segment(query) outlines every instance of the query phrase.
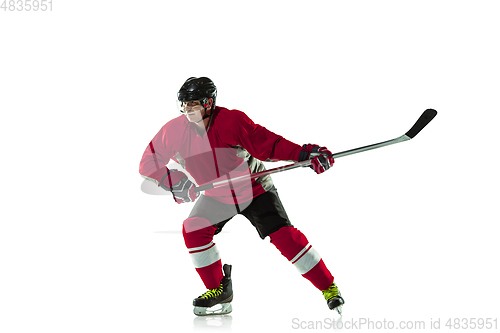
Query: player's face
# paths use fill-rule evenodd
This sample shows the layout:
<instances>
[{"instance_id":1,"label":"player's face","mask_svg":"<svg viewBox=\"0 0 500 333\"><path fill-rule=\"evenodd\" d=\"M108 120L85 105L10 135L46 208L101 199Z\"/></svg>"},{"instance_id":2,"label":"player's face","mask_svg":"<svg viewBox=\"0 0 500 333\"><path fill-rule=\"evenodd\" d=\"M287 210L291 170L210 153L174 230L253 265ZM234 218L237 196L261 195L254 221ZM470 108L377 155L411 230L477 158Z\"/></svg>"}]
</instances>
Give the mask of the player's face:
<instances>
[{"instance_id":1,"label":"player's face","mask_svg":"<svg viewBox=\"0 0 500 333\"><path fill-rule=\"evenodd\" d=\"M188 102L183 102L181 105L181 111L186 117L190 122L197 122L201 120L203 116L203 111L204 109L200 102L201 101L190 101Z\"/></svg>"}]
</instances>

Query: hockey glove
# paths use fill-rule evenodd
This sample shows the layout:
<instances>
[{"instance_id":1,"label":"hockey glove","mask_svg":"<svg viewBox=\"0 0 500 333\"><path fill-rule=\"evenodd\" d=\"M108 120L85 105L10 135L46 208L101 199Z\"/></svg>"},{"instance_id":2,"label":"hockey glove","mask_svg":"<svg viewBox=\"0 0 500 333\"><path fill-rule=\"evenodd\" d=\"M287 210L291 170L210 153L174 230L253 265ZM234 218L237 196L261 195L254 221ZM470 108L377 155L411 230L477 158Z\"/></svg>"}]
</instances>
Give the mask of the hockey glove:
<instances>
[{"instance_id":1,"label":"hockey glove","mask_svg":"<svg viewBox=\"0 0 500 333\"><path fill-rule=\"evenodd\" d=\"M170 170L166 169L168 170L162 178L160 182L160 186L164 189L171 192L175 201L179 204L189 202L194 202L199 194L195 190L195 186L187 177L184 173L175 169Z\"/></svg>"},{"instance_id":2,"label":"hockey glove","mask_svg":"<svg viewBox=\"0 0 500 333\"><path fill-rule=\"evenodd\" d=\"M317 145L311 144L305 144L301 147L303 148L299 155L299 162L311 159L311 163L310 167L318 174L322 173L330 168L334 163L334 158L331 156L324 155L321 153L332 154L326 147L321 147Z\"/></svg>"}]
</instances>

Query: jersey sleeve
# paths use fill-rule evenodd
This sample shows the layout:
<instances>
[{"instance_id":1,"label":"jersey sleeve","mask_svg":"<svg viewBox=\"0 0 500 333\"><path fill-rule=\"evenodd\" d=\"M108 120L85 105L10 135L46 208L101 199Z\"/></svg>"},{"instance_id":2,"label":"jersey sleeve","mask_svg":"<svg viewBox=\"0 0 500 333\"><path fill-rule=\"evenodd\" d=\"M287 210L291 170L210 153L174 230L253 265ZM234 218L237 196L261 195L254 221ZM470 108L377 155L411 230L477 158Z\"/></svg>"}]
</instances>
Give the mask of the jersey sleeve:
<instances>
[{"instance_id":1,"label":"jersey sleeve","mask_svg":"<svg viewBox=\"0 0 500 333\"><path fill-rule=\"evenodd\" d=\"M245 113L237 110L229 111L232 124L229 128L232 128L231 137L234 142L244 148L253 156L258 159L263 161L267 160L276 161L298 161L300 152L302 147L274 133L262 126L254 123Z\"/></svg>"},{"instance_id":2,"label":"jersey sleeve","mask_svg":"<svg viewBox=\"0 0 500 333\"><path fill-rule=\"evenodd\" d=\"M167 170L166 165L174 155L175 151L173 149L174 143L172 139L174 136L172 132L173 128L168 122L167 124L163 126L150 142L146 148L141 159L139 167L139 172L144 178L154 182L158 185Z\"/></svg>"}]
</instances>

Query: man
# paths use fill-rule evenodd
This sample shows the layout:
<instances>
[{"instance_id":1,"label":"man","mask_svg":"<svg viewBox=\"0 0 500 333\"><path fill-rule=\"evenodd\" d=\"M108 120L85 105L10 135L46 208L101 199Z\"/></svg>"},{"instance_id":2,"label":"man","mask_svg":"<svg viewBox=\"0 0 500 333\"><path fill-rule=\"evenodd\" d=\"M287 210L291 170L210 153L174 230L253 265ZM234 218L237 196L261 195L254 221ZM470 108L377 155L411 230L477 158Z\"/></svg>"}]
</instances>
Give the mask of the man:
<instances>
[{"instance_id":1,"label":"man","mask_svg":"<svg viewBox=\"0 0 500 333\"><path fill-rule=\"evenodd\" d=\"M195 268L208 290L193 301L195 315L204 315L230 313L232 300L231 265L223 265L213 238L234 215L241 214L249 220L262 238L269 237L271 242L315 287L322 291L330 309L337 309L338 313L344 302L330 272L319 255L309 243L305 236L291 224L269 175L246 182L230 183L228 187L210 189L200 196L186 173L165 167L170 160L178 162L200 186L218 179L230 179L264 170L263 161L302 161L311 159L311 168L318 174L328 170L334 163L333 157L324 154L331 154L327 148L311 144L300 146L256 124L241 111L216 106L217 88L208 77L188 78L178 93L178 103L182 115L166 123L155 136L144 152L140 165L140 174L171 193L177 203L196 202L189 216L183 223L183 236ZM218 304L220 309L212 310Z\"/></svg>"}]
</instances>

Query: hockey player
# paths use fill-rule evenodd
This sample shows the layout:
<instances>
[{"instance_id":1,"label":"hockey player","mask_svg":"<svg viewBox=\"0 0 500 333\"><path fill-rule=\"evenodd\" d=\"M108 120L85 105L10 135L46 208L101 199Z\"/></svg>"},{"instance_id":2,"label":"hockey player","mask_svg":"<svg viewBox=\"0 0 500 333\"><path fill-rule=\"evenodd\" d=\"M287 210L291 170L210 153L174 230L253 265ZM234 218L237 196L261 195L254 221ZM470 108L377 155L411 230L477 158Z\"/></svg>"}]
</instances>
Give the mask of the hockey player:
<instances>
[{"instance_id":1,"label":"hockey player","mask_svg":"<svg viewBox=\"0 0 500 333\"><path fill-rule=\"evenodd\" d=\"M333 157L320 154L330 152L327 148L312 144L298 145L256 124L243 112L216 106L217 88L208 77L187 79L178 92L178 103L182 115L166 123L147 146L140 163L140 174L171 193L177 203L196 202L188 217L183 223L183 237L196 270L208 290L193 301L195 315L204 315L230 313L233 296L231 278L231 265L222 265L220 254L213 239L231 218L238 214L245 216L253 225L262 239L269 237L272 244L298 269L299 273L322 292L330 309L335 309L339 312L344 302L331 274L318 253L311 245L301 231L294 227L289 220L269 175L252 180L248 183L234 184L225 188L216 188L205 191L204 195L199 195L187 174L182 171L165 167L170 160L176 161L201 185L223 177L230 178L264 170L263 161L302 161L311 159L311 168L319 174L329 169L334 163ZM213 311L214 305L219 305L220 309Z\"/></svg>"}]
</instances>

